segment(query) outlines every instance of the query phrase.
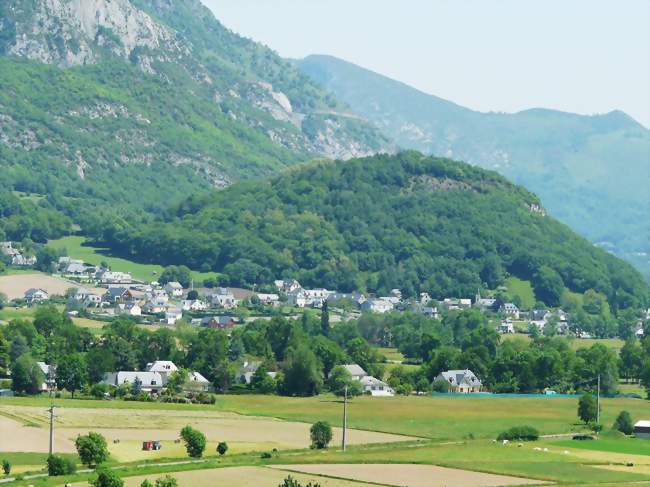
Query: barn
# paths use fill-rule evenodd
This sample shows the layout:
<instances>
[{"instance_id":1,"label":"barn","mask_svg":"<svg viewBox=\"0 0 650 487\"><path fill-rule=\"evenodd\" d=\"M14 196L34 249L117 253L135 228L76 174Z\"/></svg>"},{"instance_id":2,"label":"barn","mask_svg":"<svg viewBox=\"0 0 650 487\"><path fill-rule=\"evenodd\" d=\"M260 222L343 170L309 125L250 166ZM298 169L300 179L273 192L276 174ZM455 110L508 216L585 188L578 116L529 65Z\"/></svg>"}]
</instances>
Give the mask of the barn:
<instances>
[{"instance_id":1,"label":"barn","mask_svg":"<svg viewBox=\"0 0 650 487\"><path fill-rule=\"evenodd\" d=\"M635 437L639 438L650 439L650 421L646 420L642 420L637 422L634 426L634 433Z\"/></svg>"}]
</instances>

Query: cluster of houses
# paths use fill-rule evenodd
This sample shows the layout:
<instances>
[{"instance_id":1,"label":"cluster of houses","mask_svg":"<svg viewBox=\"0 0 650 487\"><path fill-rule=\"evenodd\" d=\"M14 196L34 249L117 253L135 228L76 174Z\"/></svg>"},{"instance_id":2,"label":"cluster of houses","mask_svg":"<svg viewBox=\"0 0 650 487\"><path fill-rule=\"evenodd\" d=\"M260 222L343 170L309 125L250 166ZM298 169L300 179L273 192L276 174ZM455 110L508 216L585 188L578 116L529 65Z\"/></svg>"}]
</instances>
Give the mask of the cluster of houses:
<instances>
[{"instance_id":1,"label":"cluster of houses","mask_svg":"<svg viewBox=\"0 0 650 487\"><path fill-rule=\"evenodd\" d=\"M32 256L26 255L22 250L17 248L13 246L12 242L0 242L0 253L6 257L10 260L11 265L20 267L27 266L34 266L37 262L37 256Z\"/></svg>"}]
</instances>

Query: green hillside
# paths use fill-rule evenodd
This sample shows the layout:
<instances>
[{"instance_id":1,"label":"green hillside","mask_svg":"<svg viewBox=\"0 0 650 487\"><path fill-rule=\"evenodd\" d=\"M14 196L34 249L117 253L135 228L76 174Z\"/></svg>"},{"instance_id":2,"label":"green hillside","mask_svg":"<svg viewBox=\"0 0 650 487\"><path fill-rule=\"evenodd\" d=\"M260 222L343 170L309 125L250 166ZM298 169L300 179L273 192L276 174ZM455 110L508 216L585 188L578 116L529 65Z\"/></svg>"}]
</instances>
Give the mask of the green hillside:
<instances>
[{"instance_id":1,"label":"green hillside","mask_svg":"<svg viewBox=\"0 0 650 487\"><path fill-rule=\"evenodd\" d=\"M509 275L532 281L537 298L556 306L565 288L578 293L593 289L607 296L613 309L641 305L648 297L648 288L641 276L625 263L595 247L546 214L537 197L495 173L457 162L409 152L393 156L378 156L348 161L324 162L290 170L263 183L240 183L207 197L190 198L180 206L169 221L116 229L107 227L94 236L124 256L164 264L185 264L199 270L224 272L232 285L266 284L279 277L296 277L304 284L348 291L355 289L381 293L398 286L410 297L424 290L436 297L473 295L479 287L497 288Z\"/></svg>"},{"instance_id":2,"label":"green hillside","mask_svg":"<svg viewBox=\"0 0 650 487\"><path fill-rule=\"evenodd\" d=\"M650 278L650 220L646 217L650 211L650 192L647 187L650 176L650 132L624 113L617 111L602 115L586 116L541 109L528 110L517 113L480 113L428 94L350 63L328 56L311 56L297 63L302 71L330 90L362 116L371 121L402 148L463 160L475 165L495 170L537 194L555 217L595 243L633 262Z\"/></svg>"},{"instance_id":3,"label":"green hillside","mask_svg":"<svg viewBox=\"0 0 650 487\"><path fill-rule=\"evenodd\" d=\"M0 4L0 192L16 191L45 197L20 211L24 214L34 206L44 211L57 210L87 230L105 218L133 222L146 220L188 196L227 186L235 181L262 178L296 163L324 156L349 157L368 154L387 147L387 140L372 125L350 115L346 106L269 49L226 30L198 0L181 0L173 3L142 0L116 0L98 3L9 0ZM60 231L32 231L37 225L10 226L4 225L6 237L17 241L27 236L41 241L62 235Z\"/></svg>"}]
</instances>

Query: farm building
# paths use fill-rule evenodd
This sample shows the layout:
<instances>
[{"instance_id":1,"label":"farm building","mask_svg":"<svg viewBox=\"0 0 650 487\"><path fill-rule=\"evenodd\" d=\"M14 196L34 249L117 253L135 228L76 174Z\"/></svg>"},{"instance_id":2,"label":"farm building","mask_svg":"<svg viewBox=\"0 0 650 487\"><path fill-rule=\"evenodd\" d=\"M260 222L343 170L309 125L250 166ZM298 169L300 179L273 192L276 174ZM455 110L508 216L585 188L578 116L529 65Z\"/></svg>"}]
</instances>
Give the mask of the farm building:
<instances>
[{"instance_id":1,"label":"farm building","mask_svg":"<svg viewBox=\"0 0 650 487\"><path fill-rule=\"evenodd\" d=\"M650 439L650 421L646 420L642 420L637 422L634 426L634 433L635 437L639 438Z\"/></svg>"}]
</instances>

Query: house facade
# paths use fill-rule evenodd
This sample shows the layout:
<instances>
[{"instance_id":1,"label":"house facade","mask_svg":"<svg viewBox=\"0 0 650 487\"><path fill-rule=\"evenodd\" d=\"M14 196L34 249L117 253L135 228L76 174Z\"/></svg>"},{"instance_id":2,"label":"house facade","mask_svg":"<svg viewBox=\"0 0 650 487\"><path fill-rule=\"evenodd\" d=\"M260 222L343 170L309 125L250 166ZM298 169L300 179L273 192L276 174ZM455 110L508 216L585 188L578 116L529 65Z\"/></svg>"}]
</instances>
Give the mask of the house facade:
<instances>
[{"instance_id":1,"label":"house facade","mask_svg":"<svg viewBox=\"0 0 650 487\"><path fill-rule=\"evenodd\" d=\"M450 370L440 373L433 381L444 381L448 382L450 386L449 391L457 393L477 393L482 391L482 383L471 370L466 369L464 370Z\"/></svg>"}]
</instances>

